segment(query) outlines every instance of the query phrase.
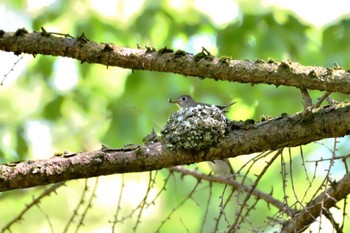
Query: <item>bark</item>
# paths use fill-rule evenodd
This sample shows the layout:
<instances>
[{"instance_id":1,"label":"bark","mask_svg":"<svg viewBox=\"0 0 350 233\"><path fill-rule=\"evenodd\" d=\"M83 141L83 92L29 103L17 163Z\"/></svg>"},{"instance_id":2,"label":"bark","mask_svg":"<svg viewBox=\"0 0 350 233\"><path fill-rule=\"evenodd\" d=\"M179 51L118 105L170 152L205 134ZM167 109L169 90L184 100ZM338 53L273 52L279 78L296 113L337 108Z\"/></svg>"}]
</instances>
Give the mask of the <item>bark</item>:
<instances>
[{"instance_id":1,"label":"bark","mask_svg":"<svg viewBox=\"0 0 350 233\"><path fill-rule=\"evenodd\" d=\"M134 145L117 149L102 149L97 151L66 154L59 154L49 159L5 164L0 166L0 192L8 190L30 187L74 179L121 173L137 172L155 170L173 166L233 157L241 155L287 147L292 147L305 144L325 138L345 136L350 132L350 103L323 107L322 108L289 116L284 116L267 121L254 124L245 124L233 122L230 127L228 135L216 145L204 151L169 150L166 145L159 142L147 145Z\"/></svg>"},{"instance_id":2,"label":"bark","mask_svg":"<svg viewBox=\"0 0 350 233\"><path fill-rule=\"evenodd\" d=\"M303 66L297 63L288 61L277 62L271 59L267 61L259 60L254 61L242 60L236 60L226 57L216 58L203 48L203 51L195 55L187 53L183 51L174 51L165 47L161 49L157 50L153 48L146 47L146 49L134 49L117 46L109 43L98 43L90 41L84 34L77 38L66 35L55 33L49 33L45 31L29 33L24 29L19 29L15 33L0 31L0 50L11 52L17 54L26 53L35 55L39 54L69 57L85 62L102 64L108 66L116 66L136 70L146 70L177 73L187 76L195 76L201 78L213 78L211 79L254 84L263 83L267 84L292 86L303 89L313 89L322 90L330 92L350 93L350 73L338 67L329 68L310 66Z\"/></svg>"}]
</instances>

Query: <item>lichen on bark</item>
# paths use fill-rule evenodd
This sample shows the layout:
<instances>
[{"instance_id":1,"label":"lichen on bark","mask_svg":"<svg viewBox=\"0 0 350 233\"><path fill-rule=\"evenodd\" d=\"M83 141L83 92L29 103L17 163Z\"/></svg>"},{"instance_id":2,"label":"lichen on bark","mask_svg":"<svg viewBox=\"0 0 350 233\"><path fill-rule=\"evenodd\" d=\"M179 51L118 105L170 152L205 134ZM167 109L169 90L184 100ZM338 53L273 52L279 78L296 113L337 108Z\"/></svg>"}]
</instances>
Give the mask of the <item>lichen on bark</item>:
<instances>
[{"instance_id":1,"label":"lichen on bark","mask_svg":"<svg viewBox=\"0 0 350 233\"><path fill-rule=\"evenodd\" d=\"M162 133L161 139L169 149L183 149L195 151L199 151L210 147L217 143L220 139L224 138L227 132L227 128L229 121L222 110L213 105L211 106L206 106L200 105L195 107L183 108L172 114L161 133Z\"/></svg>"}]
</instances>

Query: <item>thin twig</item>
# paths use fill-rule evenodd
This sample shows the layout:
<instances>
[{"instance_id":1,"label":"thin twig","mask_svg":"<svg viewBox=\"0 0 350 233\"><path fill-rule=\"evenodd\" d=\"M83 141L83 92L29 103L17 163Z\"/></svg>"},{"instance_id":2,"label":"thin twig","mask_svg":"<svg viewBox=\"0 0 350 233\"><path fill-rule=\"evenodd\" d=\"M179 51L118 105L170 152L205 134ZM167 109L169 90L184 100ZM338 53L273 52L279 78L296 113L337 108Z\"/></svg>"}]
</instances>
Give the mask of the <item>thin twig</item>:
<instances>
[{"instance_id":1,"label":"thin twig","mask_svg":"<svg viewBox=\"0 0 350 233\"><path fill-rule=\"evenodd\" d=\"M312 100L307 90L305 89L300 88L302 89L300 89L304 102L304 110L306 110L311 107L312 107Z\"/></svg>"},{"instance_id":2,"label":"thin twig","mask_svg":"<svg viewBox=\"0 0 350 233\"><path fill-rule=\"evenodd\" d=\"M321 107L320 106L324 100L328 98L328 96L332 93L330 92L325 92L324 95L321 96L315 104L314 107L315 108Z\"/></svg>"},{"instance_id":3,"label":"thin twig","mask_svg":"<svg viewBox=\"0 0 350 233\"><path fill-rule=\"evenodd\" d=\"M238 227L240 216L242 216L242 213L247 204L248 201L253 193L259 182L267 170L282 152L283 151L283 147L282 149L279 149L276 153L266 165L263 169L261 173L258 175L255 181L251 186L251 188L249 192L247 194L241 205L241 206L236 215L235 221L234 222L230 227L228 230L228 232L235 232Z\"/></svg>"},{"instance_id":4,"label":"thin twig","mask_svg":"<svg viewBox=\"0 0 350 233\"><path fill-rule=\"evenodd\" d=\"M26 205L26 207L13 219L9 222L1 229L1 233L5 232L5 230L9 230L11 233L10 227L15 223L20 221L23 217L27 211L28 211L34 206L40 203L41 199L50 195L51 193L56 191L59 187L63 186L65 182L61 182L53 185L49 188L47 189L41 194L36 198L34 198L30 204Z\"/></svg>"},{"instance_id":5,"label":"thin twig","mask_svg":"<svg viewBox=\"0 0 350 233\"><path fill-rule=\"evenodd\" d=\"M10 72L14 71L14 67L19 63L19 61L23 59L24 55L22 55L14 64L10 70L5 74L0 84L1 85L3 86L4 81L9 74Z\"/></svg>"},{"instance_id":6,"label":"thin twig","mask_svg":"<svg viewBox=\"0 0 350 233\"><path fill-rule=\"evenodd\" d=\"M277 208L281 211L283 211L284 207L284 203L281 202L270 195L261 191L257 189L252 189L252 187L247 185L243 185L239 182L231 178L232 179L228 179L225 177L220 177L208 175L199 172L194 170L187 169L181 166L175 166L177 167L172 167L168 169L180 173L184 175L190 175L198 179L205 180L210 182L214 182L218 183L227 184L231 186L236 188L238 190L242 190L246 192L251 192L253 193L251 194L264 200ZM293 210L294 213L297 210Z\"/></svg>"}]
</instances>

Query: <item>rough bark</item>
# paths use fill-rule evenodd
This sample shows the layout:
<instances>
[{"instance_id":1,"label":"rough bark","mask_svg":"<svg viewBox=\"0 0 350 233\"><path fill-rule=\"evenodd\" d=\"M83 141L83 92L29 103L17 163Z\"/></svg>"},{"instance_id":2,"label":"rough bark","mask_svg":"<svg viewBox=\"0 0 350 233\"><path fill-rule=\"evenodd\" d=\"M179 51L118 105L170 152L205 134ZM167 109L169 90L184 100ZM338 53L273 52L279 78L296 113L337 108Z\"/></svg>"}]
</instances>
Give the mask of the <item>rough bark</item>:
<instances>
[{"instance_id":1,"label":"rough bark","mask_svg":"<svg viewBox=\"0 0 350 233\"><path fill-rule=\"evenodd\" d=\"M120 173L137 172L153 170L180 165L225 158L234 157L241 155L270 150L301 145L325 138L345 136L350 132L350 103L330 106L289 116L284 116L264 122L253 124L238 124L234 122L230 125L229 134L217 145L204 151L197 152L181 150L169 150L162 142L141 146L136 145L112 150L108 149L103 149L95 151L69 154L61 154L45 160L29 161L0 165L0 192L8 190L30 187L74 179L83 178Z\"/></svg>"},{"instance_id":2,"label":"rough bark","mask_svg":"<svg viewBox=\"0 0 350 233\"><path fill-rule=\"evenodd\" d=\"M68 35L54 36L58 33L49 33L45 31L29 33L24 29L19 29L16 33L0 31L0 50L11 52L17 54L26 53L35 55L39 54L69 57L85 62L102 64L108 66L115 66L137 70L146 70L177 73L187 76L195 76L201 78L211 78L217 80L256 84L260 83L291 86L304 89L315 89L331 92L350 93L350 73L338 67L329 68L310 66L303 66L297 63L288 61L277 62L273 60L264 61L260 60L253 61L243 60L235 60L225 57L217 58L213 56L205 49L201 52L195 55L187 53L183 51L174 51L167 48L163 48L156 51L154 48L140 49L134 49L117 46L109 43L98 43L91 41L83 35L78 38L74 38Z\"/></svg>"}]
</instances>

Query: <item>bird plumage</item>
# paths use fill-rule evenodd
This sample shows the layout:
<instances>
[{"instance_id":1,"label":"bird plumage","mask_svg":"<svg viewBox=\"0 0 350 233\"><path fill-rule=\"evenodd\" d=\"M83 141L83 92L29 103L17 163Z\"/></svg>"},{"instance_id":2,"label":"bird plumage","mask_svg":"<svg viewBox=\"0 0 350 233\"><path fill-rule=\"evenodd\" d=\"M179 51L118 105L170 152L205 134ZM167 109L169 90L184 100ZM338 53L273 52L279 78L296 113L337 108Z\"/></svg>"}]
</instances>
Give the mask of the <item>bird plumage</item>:
<instances>
[{"instance_id":1,"label":"bird plumage","mask_svg":"<svg viewBox=\"0 0 350 233\"><path fill-rule=\"evenodd\" d=\"M170 103L174 103L177 104L178 107L181 108L195 107L199 105L211 106L213 104L209 104L198 102L196 102L191 96L187 95L183 95L174 100L169 100ZM234 104L237 102L235 102L229 103L231 104L220 106L222 105L214 105L218 108L224 111L229 107Z\"/></svg>"}]
</instances>

